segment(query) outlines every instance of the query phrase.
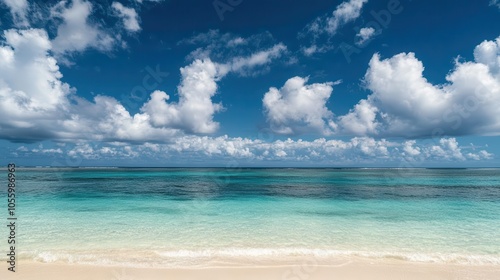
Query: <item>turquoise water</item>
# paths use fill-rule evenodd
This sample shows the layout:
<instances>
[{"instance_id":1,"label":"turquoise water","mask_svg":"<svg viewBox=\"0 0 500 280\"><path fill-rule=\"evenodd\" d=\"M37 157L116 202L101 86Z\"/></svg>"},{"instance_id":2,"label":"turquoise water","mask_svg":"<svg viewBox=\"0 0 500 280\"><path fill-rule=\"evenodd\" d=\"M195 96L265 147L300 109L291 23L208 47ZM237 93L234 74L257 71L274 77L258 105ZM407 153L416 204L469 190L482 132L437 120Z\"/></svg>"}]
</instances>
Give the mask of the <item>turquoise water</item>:
<instances>
[{"instance_id":1,"label":"turquoise water","mask_svg":"<svg viewBox=\"0 0 500 280\"><path fill-rule=\"evenodd\" d=\"M59 262L148 266L190 266L229 263L254 263L298 257L313 257L325 260L336 257L396 258L410 261L500 265L500 170L496 169L81 169L17 169L17 181L18 251L21 258L43 262ZM5 241L0 250L8 249ZM0 176L7 178L4 169Z\"/></svg>"}]
</instances>

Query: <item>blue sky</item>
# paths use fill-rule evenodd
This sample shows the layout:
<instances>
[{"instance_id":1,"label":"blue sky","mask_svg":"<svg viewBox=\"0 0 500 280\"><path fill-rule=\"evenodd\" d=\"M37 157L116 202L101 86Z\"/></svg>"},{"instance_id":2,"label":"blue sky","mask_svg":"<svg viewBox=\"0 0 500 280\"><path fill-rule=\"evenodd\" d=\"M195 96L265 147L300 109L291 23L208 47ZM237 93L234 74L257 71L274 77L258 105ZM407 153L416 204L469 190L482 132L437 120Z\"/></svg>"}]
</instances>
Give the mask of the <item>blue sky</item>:
<instances>
[{"instance_id":1,"label":"blue sky","mask_svg":"<svg viewBox=\"0 0 500 280\"><path fill-rule=\"evenodd\" d=\"M0 0L1 25L0 66L0 163L14 162L20 165L92 166L289 166L496 167L500 165L498 138L500 127L500 2L495 0L467 1L356 0L336 1L294 1L232 0L198 1L149 0L96 1L78 0L56 1Z\"/></svg>"}]
</instances>

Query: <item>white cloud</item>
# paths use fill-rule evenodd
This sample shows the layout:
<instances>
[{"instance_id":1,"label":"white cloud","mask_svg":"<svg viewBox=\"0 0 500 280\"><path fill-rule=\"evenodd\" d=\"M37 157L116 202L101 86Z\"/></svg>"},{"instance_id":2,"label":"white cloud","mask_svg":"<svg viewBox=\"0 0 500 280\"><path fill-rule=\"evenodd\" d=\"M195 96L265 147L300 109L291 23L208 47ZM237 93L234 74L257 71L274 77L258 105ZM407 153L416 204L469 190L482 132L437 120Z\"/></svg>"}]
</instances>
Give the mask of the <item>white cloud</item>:
<instances>
[{"instance_id":1,"label":"white cloud","mask_svg":"<svg viewBox=\"0 0 500 280\"><path fill-rule=\"evenodd\" d=\"M117 154L116 149L109 147L103 147L99 150L99 154L100 153L104 155L111 155L113 156Z\"/></svg>"},{"instance_id":2,"label":"white cloud","mask_svg":"<svg viewBox=\"0 0 500 280\"><path fill-rule=\"evenodd\" d=\"M27 152L28 150L28 148L24 146L21 146L19 147L15 150L22 152Z\"/></svg>"},{"instance_id":3,"label":"white cloud","mask_svg":"<svg viewBox=\"0 0 500 280\"><path fill-rule=\"evenodd\" d=\"M213 119L223 106L211 100L217 92L217 82L230 71L261 66L278 56L285 48L279 44L269 49L251 55L230 60L227 64L215 63L208 59L195 61L181 70L182 79L178 89L179 101L168 103L168 94L158 91L153 93L150 100L143 106L142 113L131 115L114 97L98 96L91 102L77 97L68 84L61 82L62 75L56 61L50 54L52 45L45 31L37 29L9 30L4 32L4 41L0 49L0 97L1 137L31 141L46 139L84 139L106 141L145 142L149 141L167 142L186 133L214 133L220 125ZM366 86L373 92L368 98L360 101L348 114L335 118L326 106L332 92L333 83L322 83L307 85L307 79L298 77L288 80L281 89L271 88L264 96L263 103L267 118L273 130L278 133L289 134L307 133L361 135L422 137L431 136L438 130L438 135L500 134L500 72L499 68L500 38L495 41L483 41L474 51L475 61L459 63L447 77L447 84L437 86L430 84L422 75L424 65L411 54L400 54L384 61L376 54L372 59L365 78Z\"/></svg>"},{"instance_id":4,"label":"white cloud","mask_svg":"<svg viewBox=\"0 0 500 280\"><path fill-rule=\"evenodd\" d=\"M327 28L326 28L329 33L335 34L339 28L343 25L356 19L360 16L363 5L369 1L367 0L351 0L341 3L336 9L333 13L332 17L328 18L327 23Z\"/></svg>"},{"instance_id":5,"label":"white cloud","mask_svg":"<svg viewBox=\"0 0 500 280\"><path fill-rule=\"evenodd\" d=\"M500 37L493 41L483 41L480 45L476 47L474 51L474 55L475 61L482 64L487 65L491 73L498 76L500 73Z\"/></svg>"},{"instance_id":6,"label":"white cloud","mask_svg":"<svg viewBox=\"0 0 500 280\"><path fill-rule=\"evenodd\" d=\"M477 153L467 153L465 156L470 159L478 161L479 160L488 160L493 158L493 154L486 152L488 151L482 150Z\"/></svg>"},{"instance_id":7,"label":"white cloud","mask_svg":"<svg viewBox=\"0 0 500 280\"><path fill-rule=\"evenodd\" d=\"M53 18L61 18L62 22L57 29L57 35L52 42L53 46L52 51L59 55L67 54L84 51L89 48L94 48L101 51L110 51L119 39L119 37L115 38L97 24L91 23L89 17L92 12L92 4L85 0L72 0L70 5L65 1L60 2L52 8L51 13Z\"/></svg>"},{"instance_id":8,"label":"white cloud","mask_svg":"<svg viewBox=\"0 0 500 280\"><path fill-rule=\"evenodd\" d=\"M196 60L192 64L181 69L182 81L178 88L179 96L179 102L170 104L166 102L170 97L164 92L160 91L156 91L151 94L151 99L140 110L149 116L151 124L155 127L168 127L179 128L192 133L213 133L218 129L219 124L213 121L213 115L223 109L222 105L213 103L211 99L217 92L217 86L216 81L221 79L220 66L208 59L204 60Z\"/></svg>"},{"instance_id":9,"label":"white cloud","mask_svg":"<svg viewBox=\"0 0 500 280\"><path fill-rule=\"evenodd\" d=\"M432 156L436 156L441 158L453 160L458 160L462 161L466 159L465 158L462 153L455 138L450 138L448 139L444 138L439 141L440 145L436 145L431 147L430 149L426 151L426 153Z\"/></svg>"},{"instance_id":10,"label":"white cloud","mask_svg":"<svg viewBox=\"0 0 500 280\"><path fill-rule=\"evenodd\" d=\"M316 45L318 44L313 44L308 47L302 47L301 50L304 55L309 57L317 53L324 53L332 49L332 46L326 46L328 45L320 46Z\"/></svg>"},{"instance_id":11,"label":"white cloud","mask_svg":"<svg viewBox=\"0 0 500 280\"><path fill-rule=\"evenodd\" d=\"M9 97L6 93L3 98L14 101L14 109L19 106L30 109L34 112L45 110L53 109L62 102L61 101L69 91L69 86L59 81L62 76L55 60L46 54L51 49L51 44L45 31L37 29L31 29L18 31L12 29L4 32L5 41L7 45L0 47L0 54L2 57L2 63L0 64L1 78L4 90L9 87L12 92ZM5 101L2 105L7 105Z\"/></svg>"},{"instance_id":12,"label":"white cloud","mask_svg":"<svg viewBox=\"0 0 500 280\"><path fill-rule=\"evenodd\" d=\"M283 44L279 43L270 48L270 49L259 51L247 57L236 57L231 60L227 65L230 71L239 73L243 75L253 74L252 71L255 67L266 65L270 63L275 59L280 57L287 51L287 47Z\"/></svg>"},{"instance_id":13,"label":"white cloud","mask_svg":"<svg viewBox=\"0 0 500 280\"><path fill-rule=\"evenodd\" d=\"M194 160L201 162L221 160L225 163L229 160L241 163L285 162L290 163L307 162L317 164L342 165L354 165L374 163L410 167L418 167L431 162L449 162L482 161L492 159L493 155L484 150L474 151L464 153L455 138L442 138L430 143L412 140L403 142L395 142L382 139L378 140L370 137L356 137L346 141L340 140L329 140L322 138L310 141L288 139L265 142L259 139L233 138L226 136L214 137L202 136L183 136L175 138L171 143L156 144L146 143L138 145L112 145L104 143L97 143L81 142L69 145L63 148L51 149L36 148L31 150L23 146L16 150L17 154L42 153L55 153L60 154L60 150L66 155L73 158L101 160L106 159L122 159L141 158L145 160L154 158L161 161L165 159L174 160L178 158L189 161Z\"/></svg>"},{"instance_id":14,"label":"white cloud","mask_svg":"<svg viewBox=\"0 0 500 280\"><path fill-rule=\"evenodd\" d=\"M221 73L225 74L230 72L238 74L242 76L254 76L268 71L270 63L284 56L288 53L287 47L282 43L276 43L271 34L267 32L253 35L245 38L228 33L221 34L219 30L209 30L208 32L197 34L189 38L181 40L177 45L202 45L190 53L187 57L188 60L205 59L210 59L217 62L221 67Z\"/></svg>"},{"instance_id":15,"label":"white cloud","mask_svg":"<svg viewBox=\"0 0 500 280\"><path fill-rule=\"evenodd\" d=\"M247 40L241 37L236 37L236 38L229 40L227 44L230 47L234 47L239 45L243 45L248 43Z\"/></svg>"},{"instance_id":16,"label":"white cloud","mask_svg":"<svg viewBox=\"0 0 500 280\"><path fill-rule=\"evenodd\" d=\"M365 78L366 87L372 92L367 98L360 101L347 115L339 117L337 123L340 128L336 131L342 134L417 137L424 137L444 135L469 135L473 134L490 135L500 135L500 37L494 41L485 41L476 47L474 52L475 62L456 62L456 66L446 77L447 83L440 85L432 85L423 75L424 67L422 62L417 59L413 53L404 53L396 55L391 58L382 60L376 53L371 60Z\"/></svg>"},{"instance_id":17,"label":"white cloud","mask_svg":"<svg viewBox=\"0 0 500 280\"><path fill-rule=\"evenodd\" d=\"M261 48L266 45L273 44L274 40L273 35L269 32L264 32L251 35L248 37L243 37L230 33L222 33L217 29L211 29L206 32L199 33L187 38L183 39L176 44L179 45L198 45L202 46L205 50L210 50L212 55L217 51L221 51L221 48L234 47L244 47L242 46L251 47L256 47L261 46Z\"/></svg>"},{"instance_id":18,"label":"white cloud","mask_svg":"<svg viewBox=\"0 0 500 280\"><path fill-rule=\"evenodd\" d=\"M418 156L421 154L421 148L417 147L415 147L416 141L414 140L408 140L410 141L406 141L403 143L403 147L404 155L407 156L413 157Z\"/></svg>"},{"instance_id":19,"label":"white cloud","mask_svg":"<svg viewBox=\"0 0 500 280\"><path fill-rule=\"evenodd\" d=\"M376 156L383 158L386 158L388 155L388 147L395 144L390 142L389 142L384 139L378 140L371 138L351 138L351 143L354 147L359 149L362 154L373 157Z\"/></svg>"},{"instance_id":20,"label":"white cloud","mask_svg":"<svg viewBox=\"0 0 500 280\"><path fill-rule=\"evenodd\" d=\"M496 5L499 9L500 7L500 0L491 0L490 5L492 6Z\"/></svg>"},{"instance_id":21,"label":"white cloud","mask_svg":"<svg viewBox=\"0 0 500 280\"><path fill-rule=\"evenodd\" d=\"M10 10L11 14L13 18L14 24L24 27L29 26L29 23L27 17L27 13L29 8L29 4L27 0L1 0Z\"/></svg>"},{"instance_id":22,"label":"white cloud","mask_svg":"<svg viewBox=\"0 0 500 280\"><path fill-rule=\"evenodd\" d=\"M307 40L309 41L301 46L301 51L304 55L309 57L319 53L324 53L334 48L335 46L332 39L343 26L351 22L353 22L361 16L362 8L369 0L347 0L338 5L331 15L321 16L317 18L305 27L298 35L299 38ZM367 28L362 28L363 35L359 34L359 36L366 36L360 38L368 38L371 29Z\"/></svg>"},{"instance_id":23,"label":"white cloud","mask_svg":"<svg viewBox=\"0 0 500 280\"><path fill-rule=\"evenodd\" d=\"M356 36L358 39L356 43L358 45L362 45L368 41L376 35L376 30L372 27L364 27L366 28L361 28Z\"/></svg>"},{"instance_id":24,"label":"white cloud","mask_svg":"<svg viewBox=\"0 0 500 280\"><path fill-rule=\"evenodd\" d=\"M123 20L125 29L131 32L136 32L140 30L141 28L138 21L138 15L135 9L126 7L121 4L122 3L117 2L113 2L112 7L118 14Z\"/></svg>"},{"instance_id":25,"label":"white cloud","mask_svg":"<svg viewBox=\"0 0 500 280\"><path fill-rule=\"evenodd\" d=\"M227 136L216 137L216 138L204 136L205 137L191 136L186 136L176 140L175 143L163 145L161 149L165 152L174 151L181 154L190 153L201 154L207 156L226 156L242 158L253 158L255 155L250 150L258 141L242 138L230 138Z\"/></svg>"},{"instance_id":26,"label":"white cloud","mask_svg":"<svg viewBox=\"0 0 500 280\"><path fill-rule=\"evenodd\" d=\"M95 158L97 155L94 154L94 150L92 146L91 148L91 145L87 143L82 143L78 144L66 154L71 157L75 157L80 156L87 159L91 158Z\"/></svg>"},{"instance_id":27,"label":"white cloud","mask_svg":"<svg viewBox=\"0 0 500 280\"><path fill-rule=\"evenodd\" d=\"M417 59L413 53L402 53L387 59L381 59L379 53L372 56L363 84L372 92L366 99L362 99L346 114L333 118L331 113L322 115L321 119L338 135L415 137L474 135L500 135L500 37L493 41L484 41L474 49L474 62L461 62L457 59L455 67L446 77L447 83L439 85L430 84L423 75L424 67L422 62ZM288 123L301 118L301 113L285 115L275 108L275 116L267 114L274 131L281 133L295 133ZM276 89L266 94L276 99L280 100ZM288 106L280 106L284 110L288 110Z\"/></svg>"},{"instance_id":28,"label":"white cloud","mask_svg":"<svg viewBox=\"0 0 500 280\"><path fill-rule=\"evenodd\" d=\"M34 149L31 151L35 153L50 154L63 154L63 153L62 149L58 148L56 149Z\"/></svg>"},{"instance_id":29,"label":"white cloud","mask_svg":"<svg viewBox=\"0 0 500 280\"><path fill-rule=\"evenodd\" d=\"M212 62L210 58L197 59L191 64L181 69L182 81L178 88L179 100L177 103L168 103L170 96L164 92L160 91L156 91L151 94L151 99L142 107L141 111L148 116L151 124L155 127L167 127L181 129L186 132L191 133L201 133L203 134L216 132L219 127L219 123L213 121L214 114L223 110L222 104L212 102L212 98L217 92L217 82L226 75L231 72L235 72L244 75L247 73L255 73L253 69L270 63L274 59L278 58L282 52L286 51L286 47L282 44L278 44L269 49L257 52L246 57L236 57L230 60L230 62L223 64Z\"/></svg>"},{"instance_id":30,"label":"white cloud","mask_svg":"<svg viewBox=\"0 0 500 280\"><path fill-rule=\"evenodd\" d=\"M166 155L186 153L197 155L244 158L262 160L316 160L354 162L360 159L381 159L396 160L402 155L419 159L480 160L490 159L493 155L485 151L463 152L455 138L444 138L434 145L428 146L409 141L398 143L366 137L358 137L347 141L319 139L311 141L291 140L268 142L245 138L185 136L191 133L212 133L220 126L213 118L223 105L212 102L212 98L217 92L217 82L229 72L250 71L268 64L282 55L287 49L283 44L276 44L270 48L231 58L224 63L216 63L209 59L199 59L180 69L181 81L178 88L179 102L167 102L169 98L166 93L158 91L152 93L151 98L144 106L141 113L132 115L114 98L100 95L89 101L78 97L68 84L61 82L62 75L52 53L53 44L44 29L6 30L0 49L0 138L32 141L51 139L74 141L81 140L143 144L138 146L124 145L113 147L97 147L87 143L79 144L66 153L71 156L98 158L105 156L139 157L144 149ZM494 134L499 132L500 70L500 38L495 41L484 41L474 51L475 62L458 63L449 75L447 84L436 86L428 83L422 75L424 65L411 54L401 54L385 60L376 55L371 62L365 80L372 94L347 114L336 119L326 106L332 92L334 83L307 84L307 78L294 77L288 80L281 89L271 88L263 100L267 116L273 130L280 133L302 133L313 132L327 135L335 131L361 135L409 135L422 135L436 127L460 132ZM473 110L457 111L466 127L458 126L455 130L456 119L447 117L432 123L433 111L442 113L455 104L472 105L467 103L470 96L475 96L478 102ZM29 150L25 147L16 151L58 154L66 151L61 148L48 149L38 148Z\"/></svg>"},{"instance_id":31,"label":"white cloud","mask_svg":"<svg viewBox=\"0 0 500 280\"><path fill-rule=\"evenodd\" d=\"M369 0L349 0L342 3L336 7L331 16L318 18L306 27L306 30L310 33L317 35L321 34L325 32L331 35L335 35L339 29L344 25L357 19L361 15L361 11L363 7Z\"/></svg>"},{"instance_id":32,"label":"white cloud","mask_svg":"<svg viewBox=\"0 0 500 280\"><path fill-rule=\"evenodd\" d=\"M51 43L45 31L38 29L18 30L8 30L4 32L5 44L0 47L0 97L0 137L20 141L37 141L45 139L73 140L82 139L109 141L117 140L124 141L140 141L145 138L154 141L165 141L177 134L181 131L169 128L155 128L150 125L148 116L140 115L131 116L121 104L112 97L96 96L93 103L74 96L68 84L61 82L62 75L55 59L50 55Z\"/></svg>"},{"instance_id":33,"label":"white cloud","mask_svg":"<svg viewBox=\"0 0 500 280\"><path fill-rule=\"evenodd\" d=\"M62 75L59 71L56 60L48 54L51 44L45 31L36 29L30 29L19 31L10 29L4 32L5 44L0 47L0 128L0 135L5 138L28 137L41 137L40 133L46 137L53 133L49 129L60 116L64 114L68 106L67 97L70 93L70 86L60 81Z\"/></svg>"},{"instance_id":34,"label":"white cloud","mask_svg":"<svg viewBox=\"0 0 500 280\"><path fill-rule=\"evenodd\" d=\"M363 135L376 134L379 123L375 121L378 109L366 100L361 100L358 104L345 115L338 118L338 123L342 129L346 130L350 133L356 135Z\"/></svg>"},{"instance_id":35,"label":"white cloud","mask_svg":"<svg viewBox=\"0 0 500 280\"><path fill-rule=\"evenodd\" d=\"M318 46L314 44L308 47L304 47L303 46L302 51L306 56L310 56L312 55L318 51Z\"/></svg>"},{"instance_id":36,"label":"white cloud","mask_svg":"<svg viewBox=\"0 0 500 280\"><path fill-rule=\"evenodd\" d=\"M38 29L18 30L8 30L4 32L4 43L0 48L0 100L0 137L20 141L37 141L45 139L73 140L82 139L109 141L141 141L146 138L152 141L166 141L170 138L181 133L181 129L167 128L155 128L150 125L149 116L140 114L132 116L117 100L111 97L96 96L93 103L73 95L69 85L61 81L62 75L55 59L50 55L51 43L45 31Z\"/></svg>"},{"instance_id":37,"label":"white cloud","mask_svg":"<svg viewBox=\"0 0 500 280\"><path fill-rule=\"evenodd\" d=\"M98 95L91 101L78 97L68 84L61 82L62 75L55 59L51 56L52 44L44 30L31 29L21 31L9 30L4 33L4 43L0 48L0 100L0 137L20 141L37 141L45 139L55 139L67 141L84 140L130 142L168 142L177 137L192 133L199 134L214 133L220 125L213 120L215 114L223 109L222 105L212 101L213 96L217 93L217 82L229 72L250 71L254 68L268 64L287 48L279 44L267 50L257 52L246 57L236 57L226 64L214 63L210 59L196 60L187 66L180 69L182 79L178 87L179 102L167 103L169 96L164 92L156 91L151 94L151 99L143 105L141 113L132 115L113 97Z\"/></svg>"},{"instance_id":38,"label":"white cloud","mask_svg":"<svg viewBox=\"0 0 500 280\"><path fill-rule=\"evenodd\" d=\"M60 131L56 137L66 140L87 139L108 142L114 141L127 142L161 141L165 142L170 141L173 137L177 137L182 134L182 130L178 128L166 127L153 127L150 122L150 117L146 114L139 114L131 115L115 98L104 96L96 96L92 102L78 98L78 102L75 106L71 107L71 116L60 121Z\"/></svg>"},{"instance_id":39,"label":"white cloud","mask_svg":"<svg viewBox=\"0 0 500 280\"><path fill-rule=\"evenodd\" d=\"M333 83L318 83L306 85L308 78L294 77L286 82L282 88L278 89L273 87L264 95L263 104L266 116L272 130L277 133L284 134L295 134L313 132L324 134L330 134L331 130L326 120L331 118L333 115L326 106L326 104L333 90Z\"/></svg>"}]
</instances>

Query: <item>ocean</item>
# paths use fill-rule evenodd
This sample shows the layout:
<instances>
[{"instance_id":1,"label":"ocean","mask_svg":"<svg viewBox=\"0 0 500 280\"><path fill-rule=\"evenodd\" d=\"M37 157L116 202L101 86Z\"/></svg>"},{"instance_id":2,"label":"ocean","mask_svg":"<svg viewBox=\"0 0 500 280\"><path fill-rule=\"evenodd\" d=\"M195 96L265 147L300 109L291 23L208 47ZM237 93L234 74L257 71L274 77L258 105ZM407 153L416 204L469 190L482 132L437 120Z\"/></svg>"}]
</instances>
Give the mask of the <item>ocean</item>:
<instances>
[{"instance_id":1,"label":"ocean","mask_svg":"<svg viewBox=\"0 0 500 280\"><path fill-rule=\"evenodd\" d=\"M19 261L54 262L145 267L200 267L218 265L264 264L277 260L293 262L299 258L309 258L319 263L355 258L392 259L422 262L480 265L487 264L500 265L500 169L296 169L152 168L18 168L16 172L17 192L17 239L16 248ZM0 208L7 219L7 199L1 199ZM7 182L6 170L1 170L0 175ZM4 240L0 253L9 248ZM5 225L1 236L9 235ZM0 194L7 198L6 187ZM0 260L8 260L3 252Z\"/></svg>"}]
</instances>

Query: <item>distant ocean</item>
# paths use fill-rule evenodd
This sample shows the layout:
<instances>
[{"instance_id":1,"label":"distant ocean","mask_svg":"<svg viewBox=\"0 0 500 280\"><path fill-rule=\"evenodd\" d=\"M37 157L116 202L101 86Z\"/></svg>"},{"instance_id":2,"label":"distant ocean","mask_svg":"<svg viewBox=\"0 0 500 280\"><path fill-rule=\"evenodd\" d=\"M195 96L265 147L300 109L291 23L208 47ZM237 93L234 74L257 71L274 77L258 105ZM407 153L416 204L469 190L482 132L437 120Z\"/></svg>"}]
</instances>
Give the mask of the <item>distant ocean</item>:
<instances>
[{"instance_id":1,"label":"distant ocean","mask_svg":"<svg viewBox=\"0 0 500 280\"><path fill-rule=\"evenodd\" d=\"M379 259L394 259L423 262L500 265L500 169L206 169L129 169L124 168L84 169L19 168L16 172L17 179L18 251L21 260L91 264L166 267L190 267L231 264L252 264L267 263L271 260L290 260L305 257L328 263L329 259L360 257ZM0 208L6 214L6 188L2 188ZM2 236L7 236L7 228L3 225ZM7 243L3 241L1 251L7 248ZM0 176L6 178L6 171L2 170ZM6 261L3 253L0 260Z\"/></svg>"}]
</instances>

